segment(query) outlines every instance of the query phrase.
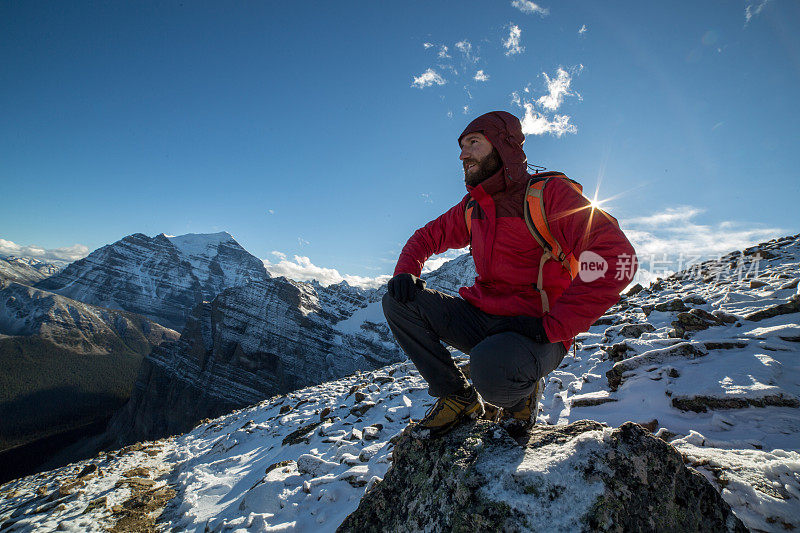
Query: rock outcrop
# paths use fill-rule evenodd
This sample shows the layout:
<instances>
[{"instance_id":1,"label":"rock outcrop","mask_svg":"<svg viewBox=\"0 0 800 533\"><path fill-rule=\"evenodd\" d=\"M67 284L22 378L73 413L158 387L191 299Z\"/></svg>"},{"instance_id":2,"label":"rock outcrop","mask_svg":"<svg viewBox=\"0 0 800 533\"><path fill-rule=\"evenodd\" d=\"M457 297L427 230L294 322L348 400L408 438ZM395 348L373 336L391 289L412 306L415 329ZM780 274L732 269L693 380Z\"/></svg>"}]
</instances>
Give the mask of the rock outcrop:
<instances>
[{"instance_id":1,"label":"rock outcrop","mask_svg":"<svg viewBox=\"0 0 800 533\"><path fill-rule=\"evenodd\" d=\"M496 425L486 422L465 425L439 439L417 439L407 430L393 451L393 464L383 480L366 493L359 506L339 527L338 532L387 531L748 531L715 489L703 476L685 466L681 454L637 424L627 423L614 430L597 422L580 421L564 426L537 426L525 446L521 447Z\"/></svg>"},{"instance_id":2,"label":"rock outcrop","mask_svg":"<svg viewBox=\"0 0 800 533\"><path fill-rule=\"evenodd\" d=\"M133 312L147 317L169 328L180 330L194 307L203 301L211 300L224 289L267 279L269 275L260 260L246 251L227 232L207 235L195 234L173 237L162 234L152 238L138 232L94 251L88 256L67 266L63 271L38 283L36 287L91 304Z\"/></svg>"}]
</instances>

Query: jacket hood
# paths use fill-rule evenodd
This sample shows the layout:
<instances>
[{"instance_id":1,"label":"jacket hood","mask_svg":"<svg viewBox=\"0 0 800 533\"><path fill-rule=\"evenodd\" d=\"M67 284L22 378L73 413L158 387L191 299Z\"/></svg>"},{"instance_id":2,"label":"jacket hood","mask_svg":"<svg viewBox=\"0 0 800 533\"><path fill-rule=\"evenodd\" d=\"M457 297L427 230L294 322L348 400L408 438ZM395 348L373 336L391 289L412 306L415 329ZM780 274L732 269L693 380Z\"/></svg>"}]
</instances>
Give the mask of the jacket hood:
<instances>
[{"instance_id":1,"label":"jacket hood","mask_svg":"<svg viewBox=\"0 0 800 533\"><path fill-rule=\"evenodd\" d=\"M476 118L467 126L458 138L459 146L462 138L469 133L479 132L486 136L492 145L498 152L503 162L508 177L517 180L527 178L527 159L523 149L525 137L522 131L520 121L513 115L504 111L492 111Z\"/></svg>"}]
</instances>

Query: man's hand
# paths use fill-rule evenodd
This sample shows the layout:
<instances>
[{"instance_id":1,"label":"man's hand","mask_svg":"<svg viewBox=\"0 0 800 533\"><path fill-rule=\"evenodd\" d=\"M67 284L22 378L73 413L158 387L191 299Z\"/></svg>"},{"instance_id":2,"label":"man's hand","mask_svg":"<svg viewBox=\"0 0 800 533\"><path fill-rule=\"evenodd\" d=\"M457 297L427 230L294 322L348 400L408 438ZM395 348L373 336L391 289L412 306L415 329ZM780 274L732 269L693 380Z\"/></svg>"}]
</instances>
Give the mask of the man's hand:
<instances>
[{"instance_id":1,"label":"man's hand","mask_svg":"<svg viewBox=\"0 0 800 533\"><path fill-rule=\"evenodd\" d=\"M417 292L425 289L426 284L425 281L409 273L400 273L388 281L388 294L400 303L404 303L414 300Z\"/></svg>"},{"instance_id":2,"label":"man's hand","mask_svg":"<svg viewBox=\"0 0 800 533\"><path fill-rule=\"evenodd\" d=\"M541 344L546 344L550 342L546 335L541 318L530 317L526 316L512 316L499 319L491 326L487 332L487 336L510 331L519 333Z\"/></svg>"}]
</instances>

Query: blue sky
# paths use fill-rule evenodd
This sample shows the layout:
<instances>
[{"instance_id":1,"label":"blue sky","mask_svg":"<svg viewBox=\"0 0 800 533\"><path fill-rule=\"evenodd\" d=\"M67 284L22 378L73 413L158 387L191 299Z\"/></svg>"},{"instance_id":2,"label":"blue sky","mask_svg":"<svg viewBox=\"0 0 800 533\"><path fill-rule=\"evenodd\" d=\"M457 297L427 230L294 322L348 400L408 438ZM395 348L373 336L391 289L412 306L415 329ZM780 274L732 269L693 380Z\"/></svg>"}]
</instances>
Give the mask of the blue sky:
<instances>
[{"instance_id":1,"label":"blue sky","mask_svg":"<svg viewBox=\"0 0 800 533\"><path fill-rule=\"evenodd\" d=\"M0 212L0 252L72 259L134 232L178 234L229 231L248 251L269 262L274 272L329 280L369 278L390 274L404 240L417 228L458 202L465 192L456 138L469 120L491 109L506 109L525 121L527 154L531 162L562 171L594 192L621 222L642 256L714 255L780 235L798 233L800 80L800 3L788 0L680 2L497 1L487 2L0 2L0 178L4 195Z\"/></svg>"}]
</instances>

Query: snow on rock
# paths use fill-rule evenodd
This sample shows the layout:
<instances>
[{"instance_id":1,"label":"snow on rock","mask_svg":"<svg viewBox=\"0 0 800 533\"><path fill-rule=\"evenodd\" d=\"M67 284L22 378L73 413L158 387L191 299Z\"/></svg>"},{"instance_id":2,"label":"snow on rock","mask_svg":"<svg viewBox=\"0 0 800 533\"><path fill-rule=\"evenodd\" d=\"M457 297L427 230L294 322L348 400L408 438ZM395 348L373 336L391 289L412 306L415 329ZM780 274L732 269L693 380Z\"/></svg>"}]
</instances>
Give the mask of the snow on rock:
<instances>
[{"instance_id":1,"label":"snow on rock","mask_svg":"<svg viewBox=\"0 0 800 533\"><path fill-rule=\"evenodd\" d=\"M668 445L636 424L627 423L615 431L596 422L582 421L563 426L538 426L525 446L521 447L494 423L481 421L465 425L438 439L417 439L412 431L405 432L393 451L393 465L383 480L364 496L357 510L348 517L338 530L343 532L372 530L378 523L381 530L404 531L603 531L613 529L623 531L747 531L716 490L701 476L685 467L681 455Z\"/></svg>"},{"instance_id":2,"label":"snow on rock","mask_svg":"<svg viewBox=\"0 0 800 533\"><path fill-rule=\"evenodd\" d=\"M220 531L229 529L335 531L360 504L376 506L377 496L402 480L430 495L432 473L451 471L473 459L467 475L450 477L452 497L445 502L452 509L481 499L498 520L517 520L524 514L532 525L550 519L564 529L587 523L587 509L597 509L595 494L616 490L609 472L635 485L649 468L672 463L680 478L697 487L697 471L709 482L694 501L710 503L717 493L734 512L731 516L717 500L703 518L721 517L720 529L737 528L736 517L754 531L783 531L800 528L800 409L790 400L800 397L800 312L793 311L800 261L800 236L791 236L699 265L694 272L681 272L625 296L586 332L578 336L577 346L548 377L537 425L540 442L521 448L508 439L500 427L487 422L463 425L447 438L463 437L450 448L401 436L410 420L419 420L431 404L426 385L410 363L402 362L288 393L203 423L184 435L159 442L157 460L175 494L164 507L156 526L159 530ZM11 482L0 487L0 528L10 521L21 529L86 529L95 523L111 527L120 518L109 505L82 513L90 503L105 495L118 502L130 495L87 483L80 495L55 511L44 499L89 463L107 460L103 457ZM391 479L401 463L411 468L414 448L433 450L441 446L437 471L418 468L416 477ZM556 503L565 494L575 505L552 508L567 512L548 515L546 506L532 512L530 502ZM679 330L681 312L702 318L705 328ZM607 375L618 363L624 363L616 389L610 388ZM400 505L393 498L382 507L376 527ZM123 467L113 462L102 468L104 475L121 477ZM659 462L624 460L650 450ZM610 500L596 522L619 511ZM364 330L357 324L345 325L340 318L341 332ZM205 327L198 329L198 342L212 341ZM652 496L649 483L631 494ZM342 344L332 343L330 356L339 357ZM704 409L687 409L686 401L702 402ZM654 437L626 421L634 421L653 431ZM735 271L741 263L748 274L740 279ZM785 398L789 403L766 402L767 397ZM753 268L757 252L761 254L758 272ZM355 304L353 314L369 309ZM626 511L643 508L628 502ZM419 496L408 490L402 498ZM622 328L647 323L651 327ZM323 296L316 303L325 308Z\"/></svg>"},{"instance_id":3,"label":"snow on rock","mask_svg":"<svg viewBox=\"0 0 800 533\"><path fill-rule=\"evenodd\" d=\"M162 234L152 238L140 233L134 234L94 251L86 257L69 265L62 271L38 283L37 287L91 304L139 313L175 330L182 328L188 315L198 302L212 299L226 288L242 285L269 278L262 262L239 245L228 233L206 234L192 234L176 237L168 237Z\"/></svg>"},{"instance_id":4,"label":"snow on rock","mask_svg":"<svg viewBox=\"0 0 800 533\"><path fill-rule=\"evenodd\" d=\"M58 273L62 268L62 266L51 263L44 262L33 258L9 256L9 257L0 257L0 278L4 278L25 284L33 284Z\"/></svg>"}]
</instances>

